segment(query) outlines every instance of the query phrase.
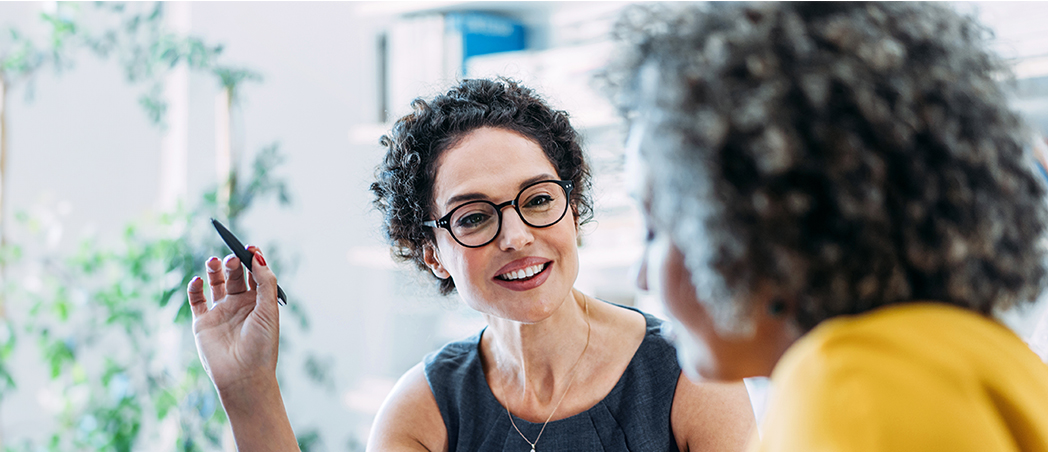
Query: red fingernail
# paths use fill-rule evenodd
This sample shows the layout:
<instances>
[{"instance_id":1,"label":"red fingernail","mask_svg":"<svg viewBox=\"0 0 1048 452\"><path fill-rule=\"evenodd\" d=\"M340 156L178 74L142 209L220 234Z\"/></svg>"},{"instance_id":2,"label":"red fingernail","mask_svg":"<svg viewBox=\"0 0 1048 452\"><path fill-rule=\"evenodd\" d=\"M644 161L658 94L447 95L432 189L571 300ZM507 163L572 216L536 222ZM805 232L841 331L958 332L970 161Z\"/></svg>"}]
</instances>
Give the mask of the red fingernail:
<instances>
[{"instance_id":1,"label":"red fingernail","mask_svg":"<svg viewBox=\"0 0 1048 452\"><path fill-rule=\"evenodd\" d=\"M265 260L263 256L262 255L261 251L257 251L254 255L256 259L262 266L266 266L267 265Z\"/></svg>"}]
</instances>

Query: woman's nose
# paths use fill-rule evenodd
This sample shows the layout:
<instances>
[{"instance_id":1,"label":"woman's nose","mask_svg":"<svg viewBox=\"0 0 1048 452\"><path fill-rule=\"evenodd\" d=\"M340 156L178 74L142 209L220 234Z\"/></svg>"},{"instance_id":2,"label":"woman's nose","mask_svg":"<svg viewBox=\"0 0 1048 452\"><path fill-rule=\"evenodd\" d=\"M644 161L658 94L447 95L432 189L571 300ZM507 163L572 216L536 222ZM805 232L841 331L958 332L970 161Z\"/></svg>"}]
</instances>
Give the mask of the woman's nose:
<instances>
[{"instance_id":1,"label":"woman's nose","mask_svg":"<svg viewBox=\"0 0 1048 452\"><path fill-rule=\"evenodd\" d=\"M646 246L639 260L633 267L633 272L635 276L635 284L638 289L645 292L649 291L647 275L647 248Z\"/></svg>"},{"instance_id":2,"label":"woman's nose","mask_svg":"<svg viewBox=\"0 0 1048 452\"><path fill-rule=\"evenodd\" d=\"M515 209L510 208L503 210L502 226L500 234L498 238L500 249L507 250L518 250L530 244L533 240L532 228L525 223Z\"/></svg>"}]
</instances>

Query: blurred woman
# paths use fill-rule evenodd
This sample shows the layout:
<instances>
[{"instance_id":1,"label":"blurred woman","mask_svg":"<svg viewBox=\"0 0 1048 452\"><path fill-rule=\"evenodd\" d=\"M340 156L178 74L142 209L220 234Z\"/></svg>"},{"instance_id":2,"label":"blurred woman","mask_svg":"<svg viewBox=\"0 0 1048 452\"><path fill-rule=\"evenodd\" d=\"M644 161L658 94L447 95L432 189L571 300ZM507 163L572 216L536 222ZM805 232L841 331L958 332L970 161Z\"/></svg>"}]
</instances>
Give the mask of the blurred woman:
<instances>
[{"instance_id":1,"label":"blurred woman","mask_svg":"<svg viewBox=\"0 0 1048 452\"><path fill-rule=\"evenodd\" d=\"M1048 367L1009 329L993 318L995 311L1032 303L1045 287L1045 188L1033 168L1020 118L1009 109L996 81L1007 69L987 48L988 30L938 4L868 3L786 3L652 6L630 10L620 29L626 55L605 77L631 121L630 145L639 177L637 189L650 230L642 284L659 295L678 324L677 343L684 369L708 378L725 380L771 374L773 391L760 451L1048 451Z\"/></svg>"},{"instance_id":2,"label":"blurred woman","mask_svg":"<svg viewBox=\"0 0 1048 452\"><path fill-rule=\"evenodd\" d=\"M371 188L396 256L433 275L443 294L457 293L464 302L484 315L488 326L473 337L452 343L430 355L401 378L377 415L367 450L386 451L611 451L742 450L755 422L742 384L695 384L682 377L673 349L661 335L661 322L641 312L600 301L573 288L578 271L578 225L590 217L589 172L579 141L564 112L553 110L532 91L509 81L468 80L431 100L415 100L412 112L396 122L391 133L381 139L388 151ZM286 450L295 444L275 381L278 330L274 277L256 250L255 291L247 290L239 261L228 256L222 273L217 258L206 263L216 305L208 310L199 278L189 284L198 349L227 409L239 450Z\"/></svg>"}]
</instances>

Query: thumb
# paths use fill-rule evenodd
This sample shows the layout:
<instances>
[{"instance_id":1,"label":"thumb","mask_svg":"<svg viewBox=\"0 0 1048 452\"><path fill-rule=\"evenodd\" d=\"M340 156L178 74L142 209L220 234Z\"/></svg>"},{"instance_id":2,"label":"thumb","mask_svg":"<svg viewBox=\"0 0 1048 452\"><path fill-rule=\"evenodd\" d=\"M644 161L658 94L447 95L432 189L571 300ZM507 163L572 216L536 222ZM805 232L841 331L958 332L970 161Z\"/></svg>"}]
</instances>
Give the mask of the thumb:
<instances>
[{"instance_id":1,"label":"thumb","mask_svg":"<svg viewBox=\"0 0 1048 452\"><path fill-rule=\"evenodd\" d=\"M265 318L275 321L279 318L277 299L277 279L275 275L267 265L262 253L258 248L250 247L253 254L252 276L257 284L255 289L256 295L256 311Z\"/></svg>"}]
</instances>

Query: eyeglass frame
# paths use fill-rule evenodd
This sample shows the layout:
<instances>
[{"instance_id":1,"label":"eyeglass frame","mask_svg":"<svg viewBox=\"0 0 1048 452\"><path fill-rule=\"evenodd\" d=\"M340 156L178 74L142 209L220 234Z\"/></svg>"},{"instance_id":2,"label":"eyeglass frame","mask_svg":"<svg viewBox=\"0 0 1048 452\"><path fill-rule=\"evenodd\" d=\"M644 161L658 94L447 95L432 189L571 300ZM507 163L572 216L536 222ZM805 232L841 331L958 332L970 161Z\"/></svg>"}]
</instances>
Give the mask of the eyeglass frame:
<instances>
[{"instance_id":1,"label":"eyeglass frame","mask_svg":"<svg viewBox=\"0 0 1048 452\"><path fill-rule=\"evenodd\" d=\"M421 225L437 229L437 228L446 229L451 237L459 244L468 248L478 248L486 246L494 241L500 235L503 222L503 209L508 206L512 206L523 223L532 228L541 229L553 226L561 221L571 206L570 196L575 184L569 180L554 180L550 179L533 182L522 188L512 200L497 204L487 200L475 200L458 205L442 217L436 220L426 220ZM477 203L485 203L494 207L498 217L498 228L492 238L480 245L467 245L461 242L451 229L450 219L457 210L465 206ZM556 220L544 226L535 226L526 220L520 210L518 201L521 195L530 188L537 185L550 182L558 184L564 190L567 200L564 210Z\"/></svg>"}]
</instances>

